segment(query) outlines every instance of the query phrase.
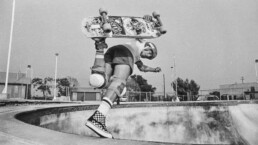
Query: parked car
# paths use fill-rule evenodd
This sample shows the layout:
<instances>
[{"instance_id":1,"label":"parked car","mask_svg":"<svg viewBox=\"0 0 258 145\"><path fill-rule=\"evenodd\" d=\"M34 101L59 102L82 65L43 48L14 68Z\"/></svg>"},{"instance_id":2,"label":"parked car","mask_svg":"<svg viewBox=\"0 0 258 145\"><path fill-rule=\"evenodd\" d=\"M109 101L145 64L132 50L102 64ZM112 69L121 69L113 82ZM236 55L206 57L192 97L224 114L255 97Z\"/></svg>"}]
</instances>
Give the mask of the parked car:
<instances>
[{"instance_id":1,"label":"parked car","mask_svg":"<svg viewBox=\"0 0 258 145\"><path fill-rule=\"evenodd\" d=\"M213 95L206 95L202 96L199 96L196 101L210 101L219 100L219 98L217 96Z\"/></svg>"}]
</instances>

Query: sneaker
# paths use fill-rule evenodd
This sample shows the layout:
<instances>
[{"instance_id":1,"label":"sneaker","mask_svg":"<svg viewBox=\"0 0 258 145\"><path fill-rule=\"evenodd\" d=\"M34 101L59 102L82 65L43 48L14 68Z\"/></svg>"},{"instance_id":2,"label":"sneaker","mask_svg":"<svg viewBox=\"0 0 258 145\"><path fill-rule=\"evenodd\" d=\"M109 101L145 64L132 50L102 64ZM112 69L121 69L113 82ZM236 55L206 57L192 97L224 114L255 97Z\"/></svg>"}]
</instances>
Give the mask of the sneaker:
<instances>
[{"instance_id":1,"label":"sneaker","mask_svg":"<svg viewBox=\"0 0 258 145\"><path fill-rule=\"evenodd\" d=\"M105 123L105 118L106 118L103 114L98 111L96 111L87 121L85 125L91 129L93 131L101 137L106 138L113 138L112 134L107 131Z\"/></svg>"}]
</instances>

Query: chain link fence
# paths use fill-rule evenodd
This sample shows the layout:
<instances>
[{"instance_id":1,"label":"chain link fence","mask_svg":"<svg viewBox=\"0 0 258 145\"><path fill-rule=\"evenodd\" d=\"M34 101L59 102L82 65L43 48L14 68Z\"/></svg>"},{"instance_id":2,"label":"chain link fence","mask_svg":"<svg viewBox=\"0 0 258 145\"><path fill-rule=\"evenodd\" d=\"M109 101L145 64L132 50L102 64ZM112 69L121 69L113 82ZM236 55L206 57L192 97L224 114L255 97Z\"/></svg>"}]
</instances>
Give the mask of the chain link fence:
<instances>
[{"instance_id":1,"label":"chain link fence","mask_svg":"<svg viewBox=\"0 0 258 145\"><path fill-rule=\"evenodd\" d=\"M154 92L156 93L150 92L145 92L131 91L127 91L125 95L121 98L128 98L124 100L130 102L145 102L162 101L171 101L176 100L176 96L174 94L161 92ZM180 101L182 101L187 100L187 96L179 96Z\"/></svg>"},{"instance_id":2,"label":"chain link fence","mask_svg":"<svg viewBox=\"0 0 258 145\"><path fill-rule=\"evenodd\" d=\"M190 95L178 95L178 99L181 101L197 101L198 97L204 96L206 97L212 94L213 96L217 96L219 101L220 100L247 100L258 99L258 88L256 87L243 87L239 88L222 88L218 89L202 90L199 91L199 95L191 95L191 93L188 94ZM132 102L144 102L163 101L175 101L176 97L177 96L173 93L155 92L149 92L131 91L127 91L125 95L120 99L121 101ZM37 89L33 87L31 89L31 97L27 99L44 100L52 100L54 95L54 86L49 86L50 88L50 93L45 92L45 96L44 96L42 91ZM70 98L72 96L72 92L71 88L67 87L66 87L62 95L58 93L58 88L57 91L56 90L57 94L56 93L57 98L62 96L62 97L66 96L66 98Z\"/></svg>"}]
</instances>

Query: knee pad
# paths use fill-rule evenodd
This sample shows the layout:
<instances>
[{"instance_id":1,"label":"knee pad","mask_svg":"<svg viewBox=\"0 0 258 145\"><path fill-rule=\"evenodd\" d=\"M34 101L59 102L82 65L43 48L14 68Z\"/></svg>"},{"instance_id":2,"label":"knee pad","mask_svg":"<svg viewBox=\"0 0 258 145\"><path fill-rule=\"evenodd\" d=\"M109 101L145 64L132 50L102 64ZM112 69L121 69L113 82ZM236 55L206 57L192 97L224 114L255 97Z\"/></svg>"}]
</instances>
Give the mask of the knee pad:
<instances>
[{"instance_id":1,"label":"knee pad","mask_svg":"<svg viewBox=\"0 0 258 145\"><path fill-rule=\"evenodd\" d=\"M126 90L126 81L117 77L113 76L110 78L110 83L107 88L107 89L115 91L115 93L118 94L116 95L120 97L125 94Z\"/></svg>"},{"instance_id":2,"label":"knee pad","mask_svg":"<svg viewBox=\"0 0 258 145\"><path fill-rule=\"evenodd\" d=\"M95 88L103 88L105 85L107 81L106 80L105 68L101 66L95 65L91 68L92 72L91 72L92 74L90 75L89 82L90 86L94 87Z\"/></svg>"},{"instance_id":3,"label":"knee pad","mask_svg":"<svg viewBox=\"0 0 258 145\"><path fill-rule=\"evenodd\" d=\"M89 82L91 86L96 88L100 88L104 86L105 86L105 81L106 83L104 75L96 73L95 74L91 74L90 77Z\"/></svg>"}]
</instances>

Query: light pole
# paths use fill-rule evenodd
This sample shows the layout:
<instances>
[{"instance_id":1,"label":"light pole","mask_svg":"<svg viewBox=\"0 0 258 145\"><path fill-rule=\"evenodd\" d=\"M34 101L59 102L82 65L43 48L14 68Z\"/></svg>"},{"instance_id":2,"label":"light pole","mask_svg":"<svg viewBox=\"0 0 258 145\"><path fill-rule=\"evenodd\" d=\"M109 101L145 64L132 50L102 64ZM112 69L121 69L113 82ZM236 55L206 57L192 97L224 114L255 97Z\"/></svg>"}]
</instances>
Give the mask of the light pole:
<instances>
[{"instance_id":1,"label":"light pole","mask_svg":"<svg viewBox=\"0 0 258 145\"><path fill-rule=\"evenodd\" d=\"M31 65L28 65L26 71L26 78L29 78L30 77L30 84L31 82ZM26 84L26 94L25 99L28 99L29 95L28 96L29 92L29 86L30 85ZM28 75L30 74L30 76ZM29 71L29 74L28 73ZM30 90L30 92L31 92L31 91Z\"/></svg>"},{"instance_id":2,"label":"light pole","mask_svg":"<svg viewBox=\"0 0 258 145\"><path fill-rule=\"evenodd\" d=\"M255 62L255 66L256 78L256 83L258 83L258 74L257 65L256 64L258 63L258 59L256 59Z\"/></svg>"},{"instance_id":3,"label":"light pole","mask_svg":"<svg viewBox=\"0 0 258 145\"><path fill-rule=\"evenodd\" d=\"M31 94L31 98L30 98L31 100L34 94L33 93L33 84L32 86L33 75L34 71L33 73L33 68L31 66L31 70L30 73L31 71L30 78L30 86L31 84L30 88L31 90L30 89Z\"/></svg>"},{"instance_id":4,"label":"light pole","mask_svg":"<svg viewBox=\"0 0 258 145\"><path fill-rule=\"evenodd\" d=\"M54 88L55 86L54 91L54 95L53 100L56 100L56 89L57 81L56 83L57 75L57 67L58 55L60 54L56 53L55 52L56 59L55 63L56 61L55 66L55 80L54 78L55 81Z\"/></svg>"},{"instance_id":5,"label":"light pole","mask_svg":"<svg viewBox=\"0 0 258 145\"><path fill-rule=\"evenodd\" d=\"M26 78L29 78L30 88L28 84L27 85L26 94L25 99L29 99L29 91L30 93L30 99L31 99L33 95L32 92L33 87L32 86L33 71L33 70L31 66L32 65L28 65L26 71Z\"/></svg>"},{"instance_id":6,"label":"light pole","mask_svg":"<svg viewBox=\"0 0 258 145\"><path fill-rule=\"evenodd\" d=\"M175 91L174 89L175 93L176 98L178 98L177 91L177 82L176 75L177 74L173 73L173 67L174 69L174 73L175 71L175 67L172 66L171 68L172 70L172 74L174 74L174 76L172 75L173 82L175 83ZM173 83L171 85L173 90Z\"/></svg>"},{"instance_id":7,"label":"light pole","mask_svg":"<svg viewBox=\"0 0 258 145\"><path fill-rule=\"evenodd\" d=\"M163 85L164 89L163 87L164 95L164 99L168 98L166 96L165 81L165 74L163 74ZM163 101L164 101L164 100L163 99Z\"/></svg>"},{"instance_id":8,"label":"light pole","mask_svg":"<svg viewBox=\"0 0 258 145\"><path fill-rule=\"evenodd\" d=\"M172 77L171 75L172 79L172 84L171 82L172 92L174 92L172 91L176 92L173 88L173 81L175 84L175 77L173 72L173 68L175 67L171 66Z\"/></svg>"},{"instance_id":9,"label":"light pole","mask_svg":"<svg viewBox=\"0 0 258 145\"><path fill-rule=\"evenodd\" d=\"M10 34L9 45L8 54L7 65L6 78L5 82L5 86L2 92L2 96L1 94L0 97L2 99L7 99L7 95L8 83L9 74L10 60L11 54L12 42L13 28L14 22L15 6L15 0L13 0L12 14L11 25Z\"/></svg>"},{"instance_id":10,"label":"light pole","mask_svg":"<svg viewBox=\"0 0 258 145\"><path fill-rule=\"evenodd\" d=\"M174 59L173 64L174 62L173 67L170 68L174 68L174 73L175 81L174 79L176 87L175 94L177 98L178 96L178 89L177 91L178 87L177 81L176 70L176 63L175 58L174 56L173 61Z\"/></svg>"},{"instance_id":11,"label":"light pole","mask_svg":"<svg viewBox=\"0 0 258 145\"><path fill-rule=\"evenodd\" d=\"M173 101L178 102L180 101L178 97L178 84L176 76L176 66L175 57L173 57L173 66L171 67L172 71L172 74L175 74L173 75L172 76L173 81L175 84L175 89L174 92L175 90L175 95L176 99ZM173 89L173 83L171 85ZM174 72L173 70L174 67Z\"/></svg>"}]
</instances>

